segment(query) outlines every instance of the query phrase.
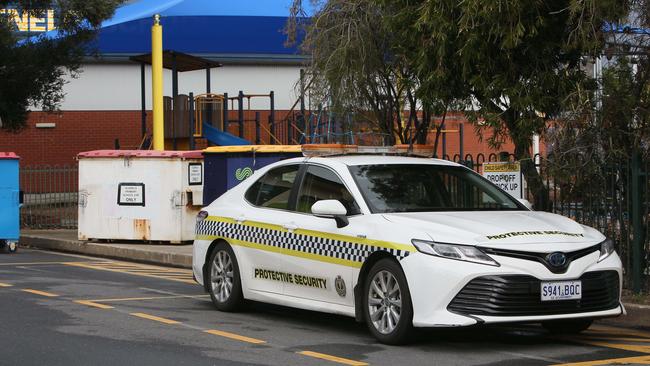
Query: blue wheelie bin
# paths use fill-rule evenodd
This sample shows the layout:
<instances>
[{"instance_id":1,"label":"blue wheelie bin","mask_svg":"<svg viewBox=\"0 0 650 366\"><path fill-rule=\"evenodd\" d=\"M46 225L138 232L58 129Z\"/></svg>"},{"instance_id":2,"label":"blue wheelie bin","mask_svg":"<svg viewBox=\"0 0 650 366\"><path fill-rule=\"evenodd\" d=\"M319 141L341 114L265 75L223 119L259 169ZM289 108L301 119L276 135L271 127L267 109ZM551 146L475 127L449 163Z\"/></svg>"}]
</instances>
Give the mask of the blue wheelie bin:
<instances>
[{"instance_id":1,"label":"blue wheelie bin","mask_svg":"<svg viewBox=\"0 0 650 366\"><path fill-rule=\"evenodd\" d=\"M12 153L0 152L0 250L12 253L16 251L20 235L20 209L21 197L19 185L19 157Z\"/></svg>"},{"instance_id":2,"label":"blue wheelie bin","mask_svg":"<svg viewBox=\"0 0 650 366\"><path fill-rule=\"evenodd\" d=\"M243 145L241 146L224 146L210 147L203 150L205 178L203 192L203 201L206 206L231 188L232 188L251 175L255 170L284 159L303 156L301 145Z\"/></svg>"}]
</instances>

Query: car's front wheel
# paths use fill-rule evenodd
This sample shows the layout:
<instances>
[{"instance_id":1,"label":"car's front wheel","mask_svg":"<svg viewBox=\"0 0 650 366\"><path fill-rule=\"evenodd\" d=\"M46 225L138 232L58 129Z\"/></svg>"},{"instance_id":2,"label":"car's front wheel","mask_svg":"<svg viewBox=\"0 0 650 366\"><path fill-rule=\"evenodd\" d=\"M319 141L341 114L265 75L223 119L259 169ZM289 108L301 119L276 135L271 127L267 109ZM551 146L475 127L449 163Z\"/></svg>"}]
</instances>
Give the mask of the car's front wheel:
<instances>
[{"instance_id":1,"label":"car's front wheel","mask_svg":"<svg viewBox=\"0 0 650 366\"><path fill-rule=\"evenodd\" d=\"M239 270L237 260L231 247L227 244L222 242L217 245L212 252L209 260L208 277L208 287L211 298L215 306L222 311L238 311L243 302L243 297Z\"/></svg>"},{"instance_id":2,"label":"car's front wheel","mask_svg":"<svg viewBox=\"0 0 650 366\"><path fill-rule=\"evenodd\" d=\"M574 334L579 333L589 328L594 321L591 319L571 319L567 320L562 320L542 322L542 326L550 332L554 334Z\"/></svg>"},{"instance_id":3,"label":"car's front wheel","mask_svg":"<svg viewBox=\"0 0 650 366\"><path fill-rule=\"evenodd\" d=\"M412 321L413 313L410 295L405 276L399 264L393 259L384 258L380 260L372 266L364 285L364 304L365 318L369 329L373 336L382 343L391 344L401 344L409 341L413 330Z\"/></svg>"}]
</instances>

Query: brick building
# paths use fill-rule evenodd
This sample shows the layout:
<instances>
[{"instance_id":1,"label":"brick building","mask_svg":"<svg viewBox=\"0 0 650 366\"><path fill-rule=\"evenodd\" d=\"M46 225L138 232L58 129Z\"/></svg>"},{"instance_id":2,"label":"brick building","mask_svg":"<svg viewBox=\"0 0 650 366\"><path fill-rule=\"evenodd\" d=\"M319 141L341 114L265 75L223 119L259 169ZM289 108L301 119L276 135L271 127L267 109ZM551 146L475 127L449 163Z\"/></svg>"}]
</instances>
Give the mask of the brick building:
<instances>
[{"instance_id":1,"label":"brick building","mask_svg":"<svg viewBox=\"0 0 650 366\"><path fill-rule=\"evenodd\" d=\"M146 91L144 103L146 112L147 132L151 132L151 68L134 62L129 58L150 52L152 15L159 12L162 17L164 49L185 53L221 63L223 67L179 73L178 94L201 94L209 90L213 93L235 96L241 91L249 95L267 95L273 90L274 100L271 108L269 98L260 96L244 100L242 115L245 123L243 136L254 143L255 117L261 118L261 143L271 142L268 132L270 109L275 109L275 121L282 121L300 96L296 87L300 79L300 71L306 59L295 47L286 47L283 30L288 16L289 0L242 0L235 2L217 2L213 0L141 0L129 2L117 10L113 18L103 24L96 41L98 56L87 59L78 78L69 77L65 89L66 96L59 114L48 114L35 110L30 114L26 129L17 134L0 132L0 151L13 151L22 157L22 166L45 165L73 165L78 152L98 149L137 148L143 140L142 121L141 79L144 74ZM475 136L474 129L460 116L456 116L447 123L447 130L459 130L458 124L465 124L463 142L465 154L490 153L490 149ZM446 139L447 153L452 155L459 152L459 133L449 132ZM172 95L172 72L165 69L164 94ZM231 101L228 119L236 120L240 117L236 101ZM228 126L228 131L239 136L237 124ZM56 30L45 33L49 37L57 37ZM205 146L207 142L199 139L197 147ZM512 151L511 145L505 144L503 149ZM285 136L284 143L289 139L284 132L275 131ZM207 79L209 74L211 82L208 90Z\"/></svg>"}]
</instances>

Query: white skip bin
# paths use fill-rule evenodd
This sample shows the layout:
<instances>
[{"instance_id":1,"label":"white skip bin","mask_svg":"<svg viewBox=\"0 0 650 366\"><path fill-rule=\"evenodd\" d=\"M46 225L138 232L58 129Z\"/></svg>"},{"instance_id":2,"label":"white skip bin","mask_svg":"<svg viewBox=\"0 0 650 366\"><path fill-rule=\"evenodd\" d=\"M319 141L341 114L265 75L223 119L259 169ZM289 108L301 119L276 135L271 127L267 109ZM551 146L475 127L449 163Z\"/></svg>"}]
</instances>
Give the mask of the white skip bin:
<instances>
[{"instance_id":1,"label":"white skip bin","mask_svg":"<svg viewBox=\"0 0 650 366\"><path fill-rule=\"evenodd\" d=\"M201 151L149 151L127 150L99 150L79 154L79 199L78 236L80 240L106 239L111 240L131 240L162 241L177 243L193 240L196 216L203 204L203 159Z\"/></svg>"}]
</instances>

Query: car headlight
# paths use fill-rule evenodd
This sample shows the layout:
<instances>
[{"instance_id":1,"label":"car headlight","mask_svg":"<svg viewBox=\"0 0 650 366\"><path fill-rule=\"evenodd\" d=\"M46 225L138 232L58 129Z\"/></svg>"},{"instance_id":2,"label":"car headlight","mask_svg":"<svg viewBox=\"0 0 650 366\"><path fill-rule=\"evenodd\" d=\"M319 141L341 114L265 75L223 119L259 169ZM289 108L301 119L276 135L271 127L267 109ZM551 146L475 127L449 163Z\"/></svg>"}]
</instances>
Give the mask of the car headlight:
<instances>
[{"instance_id":1,"label":"car headlight","mask_svg":"<svg viewBox=\"0 0 650 366\"><path fill-rule=\"evenodd\" d=\"M500 264L475 246L463 245L444 243L439 243L431 241L413 239L412 243L419 252L443 258L452 259L494 266L498 266Z\"/></svg>"},{"instance_id":2,"label":"car headlight","mask_svg":"<svg viewBox=\"0 0 650 366\"><path fill-rule=\"evenodd\" d=\"M198 223L206 219L209 215L207 211L201 211L197 214L196 221Z\"/></svg>"},{"instance_id":3,"label":"car headlight","mask_svg":"<svg viewBox=\"0 0 650 366\"><path fill-rule=\"evenodd\" d=\"M607 239L601 243L600 246L600 256L598 260L598 262L600 262L608 257L613 253L615 252L614 244L612 240L611 239Z\"/></svg>"}]
</instances>

